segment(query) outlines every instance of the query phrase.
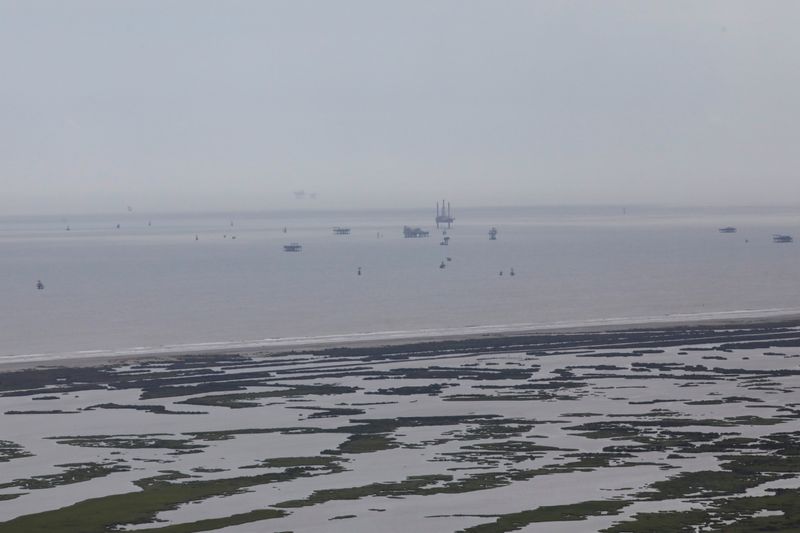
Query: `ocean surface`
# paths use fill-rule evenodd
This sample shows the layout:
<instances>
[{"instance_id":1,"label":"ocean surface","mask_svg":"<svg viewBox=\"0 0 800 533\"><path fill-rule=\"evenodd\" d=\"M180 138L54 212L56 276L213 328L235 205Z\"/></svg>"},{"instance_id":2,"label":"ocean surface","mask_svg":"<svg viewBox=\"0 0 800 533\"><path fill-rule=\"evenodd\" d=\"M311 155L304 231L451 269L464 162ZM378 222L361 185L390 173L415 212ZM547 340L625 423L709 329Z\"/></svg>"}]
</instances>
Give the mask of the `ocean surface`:
<instances>
[{"instance_id":1,"label":"ocean surface","mask_svg":"<svg viewBox=\"0 0 800 533\"><path fill-rule=\"evenodd\" d=\"M775 314L798 311L800 304L800 244L773 244L772 233L800 234L800 209L673 209L646 207L568 208L459 208L447 247L433 224L434 210L344 211L294 211L184 215L129 212L106 216L0 217L0 356L10 359L160 351L176 351L282 343L499 331L550 326ZM430 238L404 239L401 228L406 224L431 230ZM304 246L301 253L285 253L282 246L294 241ZM351 227L351 235L333 235L333 226ZM738 233L720 234L719 226L737 226ZM499 229L497 241L488 240L490 227ZM36 290L37 279L46 289Z\"/></svg>"}]
</instances>

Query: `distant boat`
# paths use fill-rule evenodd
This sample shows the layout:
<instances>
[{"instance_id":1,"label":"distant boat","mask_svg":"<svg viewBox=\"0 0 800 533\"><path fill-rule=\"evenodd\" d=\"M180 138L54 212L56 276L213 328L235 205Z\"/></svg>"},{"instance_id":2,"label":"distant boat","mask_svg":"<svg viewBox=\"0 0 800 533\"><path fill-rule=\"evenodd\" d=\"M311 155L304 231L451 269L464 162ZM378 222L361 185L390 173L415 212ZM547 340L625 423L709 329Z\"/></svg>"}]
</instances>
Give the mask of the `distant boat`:
<instances>
[{"instance_id":1,"label":"distant boat","mask_svg":"<svg viewBox=\"0 0 800 533\"><path fill-rule=\"evenodd\" d=\"M41 280L38 280L36 286L36 287L38 290L42 290L44 289L44 285Z\"/></svg>"},{"instance_id":2,"label":"distant boat","mask_svg":"<svg viewBox=\"0 0 800 533\"><path fill-rule=\"evenodd\" d=\"M793 237L789 235L783 234L774 234L773 237L773 242L778 243L789 243L793 242Z\"/></svg>"},{"instance_id":3,"label":"distant boat","mask_svg":"<svg viewBox=\"0 0 800 533\"><path fill-rule=\"evenodd\" d=\"M339 226L335 227L332 230L335 235L348 235L352 232L350 228L342 227L337 227Z\"/></svg>"},{"instance_id":4,"label":"distant boat","mask_svg":"<svg viewBox=\"0 0 800 533\"><path fill-rule=\"evenodd\" d=\"M513 268L511 268L509 274L511 276L515 276L515 273Z\"/></svg>"},{"instance_id":5,"label":"distant boat","mask_svg":"<svg viewBox=\"0 0 800 533\"><path fill-rule=\"evenodd\" d=\"M494 227L492 227L488 234L490 238L490 240L496 240L496 239L498 232L496 228Z\"/></svg>"},{"instance_id":6,"label":"distant boat","mask_svg":"<svg viewBox=\"0 0 800 533\"><path fill-rule=\"evenodd\" d=\"M403 232L405 238L419 238L428 237L430 232L423 230L420 228L413 228L409 226L404 226Z\"/></svg>"},{"instance_id":7,"label":"distant boat","mask_svg":"<svg viewBox=\"0 0 800 533\"><path fill-rule=\"evenodd\" d=\"M445 245L443 246L449 245L450 236L444 236L443 240L440 243L440 245Z\"/></svg>"},{"instance_id":8,"label":"distant boat","mask_svg":"<svg viewBox=\"0 0 800 533\"><path fill-rule=\"evenodd\" d=\"M737 228L729 226L725 227L723 227L718 230L721 233L735 233L737 232Z\"/></svg>"},{"instance_id":9,"label":"distant boat","mask_svg":"<svg viewBox=\"0 0 800 533\"><path fill-rule=\"evenodd\" d=\"M302 247L299 243L295 242L283 246L285 252L298 252L302 251Z\"/></svg>"},{"instance_id":10,"label":"distant boat","mask_svg":"<svg viewBox=\"0 0 800 533\"><path fill-rule=\"evenodd\" d=\"M443 260L440 264L439 268L442 269L444 269L446 266L446 264Z\"/></svg>"}]
</instances>

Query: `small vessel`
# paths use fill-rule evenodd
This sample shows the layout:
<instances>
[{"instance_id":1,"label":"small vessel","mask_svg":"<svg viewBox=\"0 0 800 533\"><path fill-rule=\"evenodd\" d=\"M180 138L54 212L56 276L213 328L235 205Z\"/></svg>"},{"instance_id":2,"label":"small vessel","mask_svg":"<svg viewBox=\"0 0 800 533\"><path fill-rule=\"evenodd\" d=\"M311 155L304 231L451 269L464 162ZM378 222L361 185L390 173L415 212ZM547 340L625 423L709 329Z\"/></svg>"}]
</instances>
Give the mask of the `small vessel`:
<instances>
[{"instance_id":1,"label":"small vessel","mask_svg":"<svg viewBox=\"0 0 800 533\"><path fill-rule=\"evenodd\" d=\"M496 240L496 239L498 232L496 228L494 227L492 227L488 234L490 238L490 240Z\"/></svg>"},{"instance_id":2,"label":"small vessel","mask_svg":"<svg viewBox=\"0 0 800 533\"><path fill-rule=\"evenodd\" d=\"M446 264L443 260L440 264L439 268L442 269L444 269L446 266Z\"/></svg>"},{"instance_id":3,"label":"small vessel","mask_svg":"<svg viewBox=\"0 0 800 533\"><path fill-rule=\"evenodd\" d=\"M510 277L511 276L515 276L515 273L513 268L511 268L509 272Z\"/></svg>"},{"instance_id":4,"label":"small vessel","mask_svg":"<svg viewBox=\"0 0 800 533\"><path fill-rule=\"evenodd\" d=\"M778 243L789 243L793 242L793 238L791 235L781 234L774 234L773 237L773 242Z\"/></svg>"},{"instance_id":5,"label":"small vessel","mask_svg":"<svg viewBox=\"0 0 800 533\"><path fill-rule=\"evenodd\" d=\"M446 260L449 262L453 261L452 260L452 258L448 256L447 258L446 256Z\"/></svg>"},{"instance_id":6,"label":"small vessel","mask_svg":"<svg viewBox=\"0 0 800 533\"><path fill-rule=\"evenodd\" d=\"M413 228L409 226L404 226L403 231L405 238L421 238L429 236L429 231L426 231L420 228Z\"/></svg>"},{"instance_id":7,"label":"small vessel","mask_svg":"<svg viewBox=\"0 0 800 533\"><path fill-rule=\"evenodd\" d=\"M36 288L39 290L43 290L44 289L44 285L41 280L38 280L36 284Z\"/></svg>"},{"instance_id":8,"label":"small vessel","mask_svg":"<svg viewBox=\"0 0 800 533\"><path fill-rule=\"evenodd\" d=\"M725 227L723 227L717 230L721 233L735 233L737 232L737 228L729 226Z\"/></svg>"},{"instance_id":9,"label":"small vessel","mask_svg":"<svg viewBox=\"0 0 800 533\"><path fill-rule=\"evenodd\" d=\"M351 233L351 229L346 227L337 227L339 226L335 227L332 230L335 235L348 235Z\"/></svg>"},{"instance_id":10,"label":"small vessel","mask_svg":"<svg viewBox=\"0 0 800 533\"><path fill-rule=\"evenodd\" d=\"M449 243L450 237L446 235L440 243L440 245L446 246L450 244Z\"/></svg>"},{"instance_id":11,"label":"small vessel","mask_svg":"<svg viewBox=\"0 0 800 533\"><path fill-rule=\"evenodd\" d=\"M357 271L357 275L360 276L362 275L362 268L360 267L358 267Z\"/></svg>"},{"instance_id":12,"label":"small vessel","mask_svg":"<svg viewBox=\"0 0 800 533\"><path fill-rule=\"evenodd\" d=\"M503 276L503 272L502 269L499 273L499 276Z\"/></svg>"},{"instance_id":13,"label":"small vessel","mask_svg":"<svg viewBox=\"0 0 800 533\"><path fill-rule=\"evenodd\" d=\"M295 242L283 246L285 252L298 252L302 251L302 247L299 243Z\"/></svg>"}]
</instances>

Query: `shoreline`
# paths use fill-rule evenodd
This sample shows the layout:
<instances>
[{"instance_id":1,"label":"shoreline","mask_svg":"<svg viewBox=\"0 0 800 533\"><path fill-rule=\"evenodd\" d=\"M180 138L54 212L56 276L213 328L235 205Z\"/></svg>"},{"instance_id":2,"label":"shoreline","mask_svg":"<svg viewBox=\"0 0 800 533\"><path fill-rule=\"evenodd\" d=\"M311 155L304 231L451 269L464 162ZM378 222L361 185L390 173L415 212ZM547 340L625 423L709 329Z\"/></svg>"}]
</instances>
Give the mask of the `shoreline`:
<instances>
[{"instance_id":1,"label":"shoreline","mask_svg":"<svg viewBox=\"0 0 800 533\"><path fill-rule=\"evenodd\" d=\"M206 345L179 345L162 349L122 350L118 351L102 350L60 354L56 353L23 355L11 355L0 357L0 373L55 367L90 367L116 365L145 360L172 360L194 356L236 354L247 356L268 356L282 353L387 347L411 349L415 346L437 347L444 351L452 350L455 343L470 343L490 348L505 345L512 348L514 341L532 340L538 336L602 334L623 331L635 331L641 333L680 329L738 330L800 327L800 311L778 310L742 311L650 317L639 319L601 319L576 323L559 323L543 325L479 326L468 328L452 328L458 331L431 330L384 332L365 334L337 335L303 338L288 338L237 343L210 343Z\"/></svg>"}]
</instances>

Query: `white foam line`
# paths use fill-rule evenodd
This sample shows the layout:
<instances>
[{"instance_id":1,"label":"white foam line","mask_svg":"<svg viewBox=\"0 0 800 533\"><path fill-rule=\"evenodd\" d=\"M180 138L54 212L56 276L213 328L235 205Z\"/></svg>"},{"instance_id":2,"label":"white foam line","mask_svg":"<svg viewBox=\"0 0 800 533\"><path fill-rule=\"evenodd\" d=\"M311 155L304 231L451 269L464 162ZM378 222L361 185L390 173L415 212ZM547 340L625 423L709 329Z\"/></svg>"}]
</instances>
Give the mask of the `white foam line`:
<instances>
[{"instance_id":1,"label":"white foam line","mask_svg":"<svg viewBox=\"0 0 800 533\"><path fill-rule=\"evenodd\" d=\"M256 340L212 342L147 346L119 349L99 349L64 352L24 354L12 354L0 356L0 364L13 363L31 363L75 359L99 358L200 352L218 350L290 348L300 346L329 345L373 341L391 341L407 339L421 340L448 337L519 333L558 329L565 329L604 326L642 325L665 323L731 319L766 318L800 314L800 308L774 308L768 309L669 314L659 316L603 318L542 323L526 323L466 326L462 327L383 331L339 334L305 337L274 337Z\"/></svg>"}]
</instances>

